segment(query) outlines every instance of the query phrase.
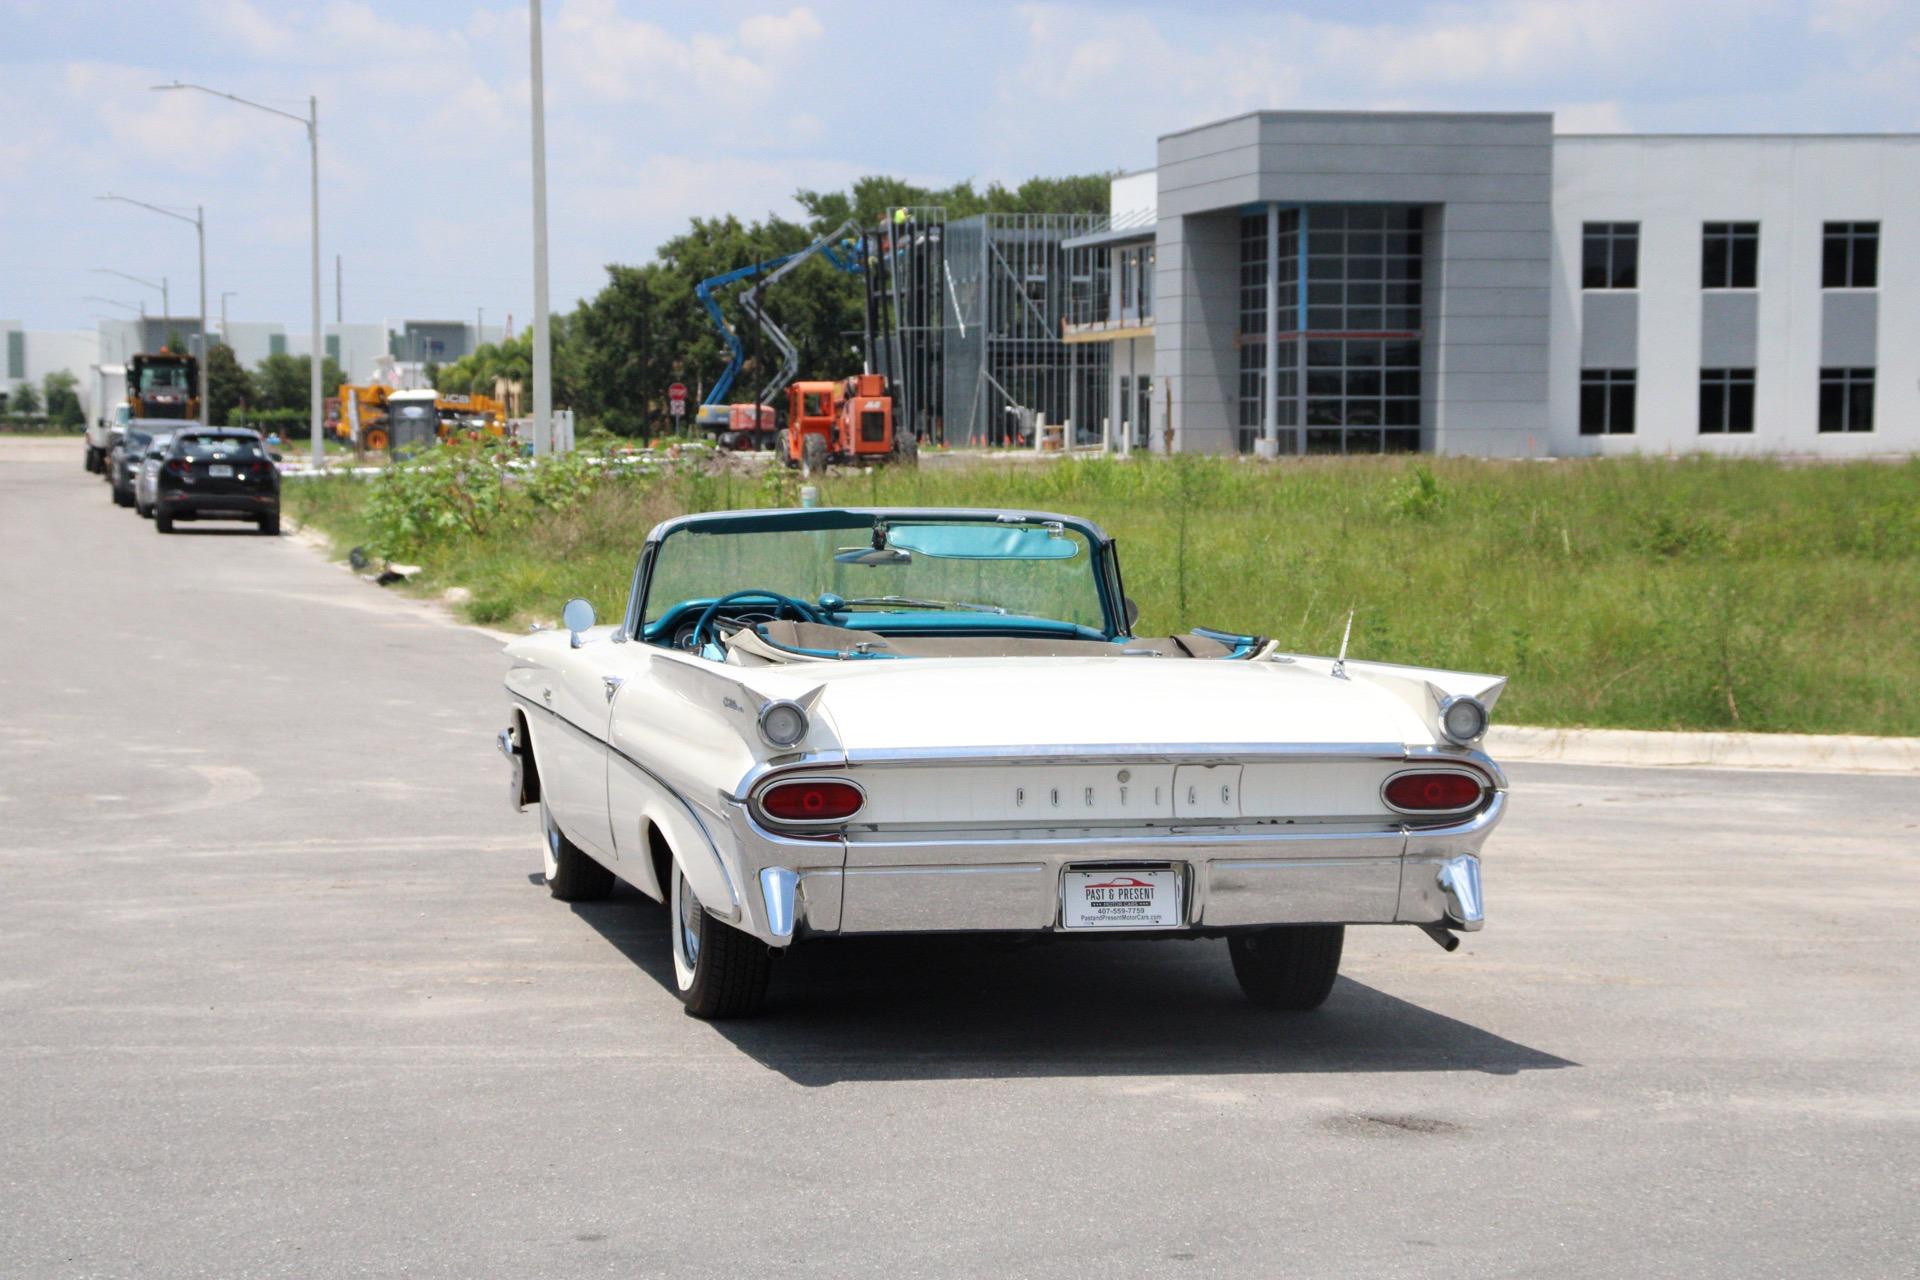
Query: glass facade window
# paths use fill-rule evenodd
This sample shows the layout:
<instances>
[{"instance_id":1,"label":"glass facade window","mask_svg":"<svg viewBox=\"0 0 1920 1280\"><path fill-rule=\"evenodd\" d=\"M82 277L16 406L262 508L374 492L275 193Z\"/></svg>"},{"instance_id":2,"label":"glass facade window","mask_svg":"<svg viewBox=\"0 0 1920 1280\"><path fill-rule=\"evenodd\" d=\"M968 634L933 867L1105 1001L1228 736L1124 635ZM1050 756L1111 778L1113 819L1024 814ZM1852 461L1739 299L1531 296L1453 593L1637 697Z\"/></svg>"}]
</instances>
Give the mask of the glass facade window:
<instances>
[{"instance_id":1,"label":"glass facade window","mask_svg":"<svg viewBox=\"0 0 1920 1280\"><path fill-rule=\"evenodd\" d=\"M1582 265L1582 287L1588 289L1633 289L1638 287L1639 224L1635 222L1587 222L1583 226Z\"/></svg>"},{"instance_id":2,"label":"glass facade window","mask_svg":"<svg viewBox=\"0 0 1920 1280\"><path fill-rule=\"evenodd\" d=\"M1699 399L1699 431L1704 434L1751 434L1754 428L1755 370L1750 368L1703 369L1700 376Z\"/></svg>"},{"instance_id":3,"label":"glass facade window","mask_svg":"<svg viewBox=\"0 0 1920 1280\"><path fill-rule=\"evenodd\" d=\"M1880 223L1872 222L1828 222L1824 224L1822 271L1823 288L1876 288Z\"/></svg>"},{"instance_id":4,"label":"glass facade window","mask_svg":"<svg viewBox=\"0 0 1920 1280\"><path fill-rule=\"evenodd\" d=\"M1410 206L1326 206L1278 210L1276 374L1272 388L1266 387L1267 214L1246 215L1241 222L1239 402L1239 448L1251 452L1260 436L1267 396L1271 395L1283 453L1295 451L1302 439L1308 452L1365 453L1418 450L1421 437L1421 340L1425 249L1423 209Z\"/></svg>"},{"instance_id":5,"label":"glass facade window","mask_svg":"<svg viewBox=\"0 0 1920 1280\"><path fill-rule=\"evenodd\" d=\"M1634 434L1637 371L1618 369L1583 369L1581 375L1579 431L1583 435Z\"/></svg>"},{"instance_id":6,"label":"glass facade window","mask_svg":"<svg viewBox=\"0 0 1920 1280\"><path fill-rule=\"evenodd\" d=\"M1757 287L1757 264L1759 245L1759 224L1755 222L1707 222L1703 229L1703 254L1702 287L1710 289L1726 288L1749 289Z\"/></svg>"},{"instance_id":7,"label":"glass facade window","mask_svg":"<svg viewBox=\"0 0 1920 1280\"><path fill-rule=\"evenodd\" d=\"M1421 290L1424 255L1422 210L1416 207L1356 206L1316 206L1308 209L1308 275L1306 329L1322 332L1411 332L1421 327Z\"/></svg>"},{"instance_id":8,"label":"glass facade window","mask_svg":"<svg viewBox=\"0 0 1920 1280\"><path fill-rule=\"evenodd\" d=\"M1871 432L1873 428L1875 373L1874 368L1822 368L1820 378L1819 415L1818 430L1823 433Z\"/></svg>"},{"instance_id":9,"label":"glass facade window","mask_svg":"<svg viewBox=\"0 0 1920 1280\"><path fill-rule=\"evenodd\" d=\"M1119 276L1121 320L1123 324L1140 324L1152 319L1153 276L1156 257L1153 245L1142 245L1118 250L1116 266Z\"/></svg>"}]
</instances>

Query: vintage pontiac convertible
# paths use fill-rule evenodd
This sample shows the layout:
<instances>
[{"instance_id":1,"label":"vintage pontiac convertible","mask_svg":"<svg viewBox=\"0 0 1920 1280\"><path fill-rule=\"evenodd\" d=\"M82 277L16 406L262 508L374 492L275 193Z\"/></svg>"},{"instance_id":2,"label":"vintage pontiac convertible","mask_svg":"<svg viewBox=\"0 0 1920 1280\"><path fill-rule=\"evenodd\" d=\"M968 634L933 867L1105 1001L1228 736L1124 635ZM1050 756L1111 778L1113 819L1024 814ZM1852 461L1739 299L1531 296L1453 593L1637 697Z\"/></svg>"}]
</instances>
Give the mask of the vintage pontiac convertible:
<instances>
[{"instance_id":1,"label":"vintage pontiac convertible","mask_svg":"<svg viewBox=\"0 0 1920 1280\"><path fill-rule=\"evenodd\" d=\"M659 524L641 548L625 618L601 628L585 600L568 603L562 628L509 644L509 725L500 735L515 806L538 805L547 884L558 899L603 897L619 878L667 904L676 986L689 1011L704 1018L749 1014L761 1003L775 953L800 941L876 933L993 931L1085 935L1225 936L1238 982L1255 1002L1296 1011L1319 1006L1334 985L1346 924L1415 924L1448 949L1482 924L1479 849L1505 808L1505 776L1478 747L1503 678L1281 652L1264 638L1201 629L1163 638L1136 638L1114 542L1088 520L1043 513L946 509L803 509L695 514Z\"/></svg>"}]
</instances>

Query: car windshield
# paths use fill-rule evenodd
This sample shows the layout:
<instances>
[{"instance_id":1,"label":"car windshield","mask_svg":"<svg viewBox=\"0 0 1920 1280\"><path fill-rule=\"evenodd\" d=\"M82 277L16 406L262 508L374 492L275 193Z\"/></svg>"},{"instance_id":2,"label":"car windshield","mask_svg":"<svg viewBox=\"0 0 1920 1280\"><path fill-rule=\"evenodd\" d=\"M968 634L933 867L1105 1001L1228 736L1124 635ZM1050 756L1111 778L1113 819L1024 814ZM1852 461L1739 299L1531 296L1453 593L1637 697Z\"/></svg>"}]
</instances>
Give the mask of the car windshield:
<instances>
[{"instance_id":1,"label":"car windshield","mask_svg":"<svg viewBox=\"0 0 1920 1280\"><path fill-rule=\"evenodd\" d=\"M732 592L761 589L818 605L823 597L839 596L848 612L926 615L935 612L973 612L1049 619L1103 631L1107 629L1091 544L1082 531L1048 522L943 521L936 517L902 516L878 535L873 528L674 530L659 544L647 594L643 621L652 623L685 601L717 598Z\"/></svg>"},{"instance_id":2,"label":"car windshield","mask_svg":"<svg viewBox=\"0 0 1920 1280\"><path fill-rule=\"evenodd\" d=\"M249 437L227 437L189 436L181 440L181 447L186 456L193 459L203 459L215 457L248 460L264 457L258 441Z\"/></svg>"}]
</instances>

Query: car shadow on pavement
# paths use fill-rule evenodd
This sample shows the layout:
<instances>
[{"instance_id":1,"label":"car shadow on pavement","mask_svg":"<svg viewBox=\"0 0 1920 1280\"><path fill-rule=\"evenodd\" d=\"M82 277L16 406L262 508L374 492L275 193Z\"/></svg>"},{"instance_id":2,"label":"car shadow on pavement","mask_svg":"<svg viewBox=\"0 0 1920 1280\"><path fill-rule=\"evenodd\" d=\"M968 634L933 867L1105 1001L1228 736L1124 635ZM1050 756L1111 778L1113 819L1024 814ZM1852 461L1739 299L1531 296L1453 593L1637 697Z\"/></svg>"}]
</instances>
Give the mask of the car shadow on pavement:
<instances>
[{"instance_id":1,"label":"car shadow on pavement","mask_svg":"<svg viewBox=\"0 0 1920 1280\"><path fill-rule=\"evenodd\" d=\"M1322 1009L1304 1014L1268 1012L1246 1003L1234 980L1223 940L1086 939L1033 941L1000 937L949 936L839 939L799 945L778 959L763 1016L712 1025L746 1054L801 1085L912 1079L1142 1075L1459 1071L1505 1074L1577 1065L1343 977ZM572 907L576 914L672 994L665 908L623 886L614 899Z\"/></svg>"}]
</instances>

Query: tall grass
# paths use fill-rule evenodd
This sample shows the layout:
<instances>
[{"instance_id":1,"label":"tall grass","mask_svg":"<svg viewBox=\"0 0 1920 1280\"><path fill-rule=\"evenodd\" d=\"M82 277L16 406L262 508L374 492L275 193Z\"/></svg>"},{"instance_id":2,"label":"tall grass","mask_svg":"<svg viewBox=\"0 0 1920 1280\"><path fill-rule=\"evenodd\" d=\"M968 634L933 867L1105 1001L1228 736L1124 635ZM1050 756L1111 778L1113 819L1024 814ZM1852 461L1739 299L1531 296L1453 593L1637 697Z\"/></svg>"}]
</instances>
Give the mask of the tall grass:
<instances>
[{"instance_id":1,"label":"tall grass","mask_svg":"<svg viewBox=\"0 0 1920 1280\"><path fill-rule=\"evenodd\" d=\"M1353 610L1353 656L1495 672L1511 677L1501 720L1550 725L1920 734L1920 463L1793 466L1764 460L1640 459L1512 463L1459 459L1306 461L1277 467L1178 457L1173 460L922 468L833 475L821 483L823 504L1029 507L1091 516L1119 540L1128 594L1140 604L1142 635L1202 625L1274 636L1290 651L1331 652ZM431 585L469 585L477 620L553 617L567 596L586 595L606 617L624 607L636 551L652 523L678 511L792 503L792 477L705 473L604 482L572 506L487 538L450 536L420 549ZM288 509L350 543L366 536L364 486L332 479L288 488Z\"/></svg>"}]
</instances>

